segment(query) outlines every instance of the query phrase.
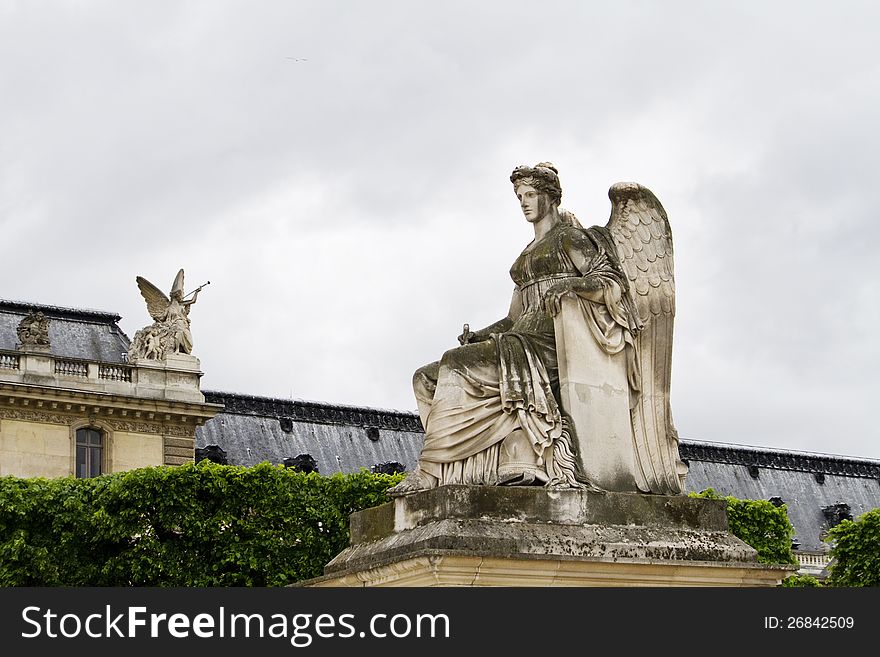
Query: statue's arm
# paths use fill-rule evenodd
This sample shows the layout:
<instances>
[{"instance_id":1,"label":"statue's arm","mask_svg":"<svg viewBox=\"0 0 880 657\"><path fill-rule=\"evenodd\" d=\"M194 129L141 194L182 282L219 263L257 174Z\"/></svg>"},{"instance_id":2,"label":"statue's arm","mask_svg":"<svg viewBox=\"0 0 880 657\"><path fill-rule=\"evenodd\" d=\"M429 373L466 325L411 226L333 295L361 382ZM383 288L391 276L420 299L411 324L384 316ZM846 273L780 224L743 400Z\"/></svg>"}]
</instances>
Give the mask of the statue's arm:
<instances>
[{"instance_id":1,"label":"statue's arm","mask_svg":"<svg viewBox=\"0 0 880 657\"><path fill-rule=\"evenodd\" d=\"M501 333L511 329L515 320L522 314L522 300L519 288L516 288L513 293L509 311L507 316L482 329L475 332L465 331L459 337L459 341L461 345L484 341L490 339L491 333Z\"/></svg>"}]
</instances>

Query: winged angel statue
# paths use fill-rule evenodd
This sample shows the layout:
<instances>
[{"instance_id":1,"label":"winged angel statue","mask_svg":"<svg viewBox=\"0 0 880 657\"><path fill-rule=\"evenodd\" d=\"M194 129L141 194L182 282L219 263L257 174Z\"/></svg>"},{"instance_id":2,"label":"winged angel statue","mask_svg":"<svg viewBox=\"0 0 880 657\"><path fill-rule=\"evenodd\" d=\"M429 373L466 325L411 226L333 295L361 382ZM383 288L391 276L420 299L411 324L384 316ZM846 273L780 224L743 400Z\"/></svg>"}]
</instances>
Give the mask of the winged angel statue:
<instances>
[{"instance_id":1,"label":"winged angel statue","mask_svg":"<svg viewBox=\"0 0 880 657\"><path fill-rule=\"evenodd\" d=\"M426 436L417 468L389 492L395 496L446 484L499 485L537 485L660 494L682 494L687 468L680 458L669 398L674 308L673 243L666 212L652 192L637 183L617 183L608 190L613 208L607 226L583 228L573 214L560 208L561 190L557 169L551 163L517 167L510 176L520 206L535 235L510 268L515 287L508 316L474 333L465 325L457 347L446 352L440 360L416 370L412 382Z\"/></svg>"},{"instance_id":2,"label":"winged angel statue","mask_svg":"<svg viewBox=\"0 0 880 657\"><path fill-rule=\"evenodd\" d=\"M154 360L164 360L169 353L191 354L193 346L189 315L190 307L196 302L199 292L209 281L188 295L184 295L184 271L182 268L175 277L169 297L153 284L141 276L135 277L139 290L147 305L148 312L154 320L153 324L137 331L129 349L129 360L134 362L139 359Z\"/></svg>"}]
</instances>

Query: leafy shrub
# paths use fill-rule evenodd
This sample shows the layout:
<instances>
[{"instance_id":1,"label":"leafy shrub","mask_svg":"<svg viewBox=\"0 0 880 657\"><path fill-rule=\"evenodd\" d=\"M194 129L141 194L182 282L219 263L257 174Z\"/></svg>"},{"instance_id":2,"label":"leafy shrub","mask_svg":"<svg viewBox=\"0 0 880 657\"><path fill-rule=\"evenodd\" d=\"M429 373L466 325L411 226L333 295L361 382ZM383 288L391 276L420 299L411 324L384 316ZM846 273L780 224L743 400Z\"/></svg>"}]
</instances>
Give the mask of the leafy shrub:
<instances>
[{"instance_id":1,"label":"leafy shrub","mask_svg":"<svg viewBox=\"0 0 880 657\"><path fill-rule=\"evenodd\" d=\"M831 555L832 559L829 569L828 585L839 587L871 587L880 586L880 509L875 509L861 515L853 521L845 519L829 530L825 540L831 543Z\"/></svg>"},{"instance_id":2,"label":"leafy shrub","mask_svg":"<svg viewBox=\"0 0 880 657\"><path fill-rule=\"evenodd\" d=\"M800 574L796 574L794 575L790 575L781 582L780 586L785 587L823 587L822 582L812 575Z\"/></svg>"},{"instance_id":3,"label":"leafy shrub","mask_svg":"<svg viewBox=\"0 0 880 657\"><path fill-rule=\"evenodd\" d=\"M757 550L757 562L772 564L799 564L791 549L791 542L795 531L788 517L785 505L777 507L768 501L760 500L743 500L730 496L722 496L709 488L700 493L690 493L691 497L726 500L730 532Z\"/></svg>"},{"instance_id":4,"label":"leafy shrub","mask_svg":"<svg viewBox=\"0 0 880 657\"><path fill-rule=\"evenodd\" d=\"M223 466L204 460L197 464L146 468L89 479L36 479L0 478L0 586L279 586L321 575L325 564L348 545L348 514L388 501L386 490L401 480L403 475L372 474L364 470L355 474L324 477L316 473L305 474L266 463L251 467Z\"/></svg>"}]
</instances>

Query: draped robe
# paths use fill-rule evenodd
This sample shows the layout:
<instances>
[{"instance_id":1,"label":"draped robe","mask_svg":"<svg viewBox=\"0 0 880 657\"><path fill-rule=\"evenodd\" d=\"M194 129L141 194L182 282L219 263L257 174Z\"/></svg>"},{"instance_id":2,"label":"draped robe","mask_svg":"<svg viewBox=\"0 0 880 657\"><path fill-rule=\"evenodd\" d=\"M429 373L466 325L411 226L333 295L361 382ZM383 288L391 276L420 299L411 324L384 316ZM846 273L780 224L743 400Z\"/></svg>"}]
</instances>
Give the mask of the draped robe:
<instances>
[{"instance_id":1,"label":"draped robe","mask_svg":"<svg viewBox=\"0 0 880 657\"><path fill-rule=\"evenodd\" d=\"M542 481L573 484L579 478L559 406L559 379L553 318L542 303L547 290L564 279L592 277L602 291L591 299L579 298L592 336L608 354L627 350L627 373L633 395L638 395L638 356L633 336L640 322L628 291L627 281L617 261L611 238L604 228L581 229L561 220L544 237L526 247L509 270L522 300L522 313L514 319L509 330L490 334L488 339L448 350L440 360L418 369L412 380L426 437L418 467L442 484L498 485L502 442L516 430L522 431L534 453L534 464L545 473Z\"/></svg>"}]
</instances>

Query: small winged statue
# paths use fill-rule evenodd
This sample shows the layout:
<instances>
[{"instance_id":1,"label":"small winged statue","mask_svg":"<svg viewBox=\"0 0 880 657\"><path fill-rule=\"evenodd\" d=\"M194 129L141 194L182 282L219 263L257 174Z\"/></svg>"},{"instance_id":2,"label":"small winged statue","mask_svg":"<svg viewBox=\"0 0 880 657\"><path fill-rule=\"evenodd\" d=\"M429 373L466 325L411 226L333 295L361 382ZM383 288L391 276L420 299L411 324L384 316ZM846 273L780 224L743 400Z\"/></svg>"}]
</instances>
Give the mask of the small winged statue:
<instances>
[{"instance_id":1,"label":"small winged statue","mask_svg":"<svg viewBox=\"0 0 880 657\"><path fill-rule=\"evenodd\" d=\"M129 360L134 362L139 359L154 360L164 360L168 354L191 354L193 346L189 315L190 307L195 304L201 289L210 283L209 281L188 295L184 295L184 270L180 269L175 277L169 297L147 279L137 275L136 281L141 294L147 305L148 312L154 320L153 324L137 331L129 349Z\"/></svg>"},{"instance_id":2,"label":"small winged statue","mask_svg":"<svg viewBox=\"0 0 880 657\"><path fill-rule=\"evenodd\" d=\"M489 485L536 485L657 494L683 494L687 468L680 455L669 402L674 304L672 235L665 210L651 191L636 183L617 183L610 188L611 216L606 225L583 228L573 214L560 208L562 191L555 165L544 162L515 168L510 178L522 212L535 234L509 269L515 286L508 316L478 331L465 328L456 347L445 352L441 359L416 370L412 383L426 437L417 467L389 493L399 495L446 484Z\"/></svg>"}]
</instances>

